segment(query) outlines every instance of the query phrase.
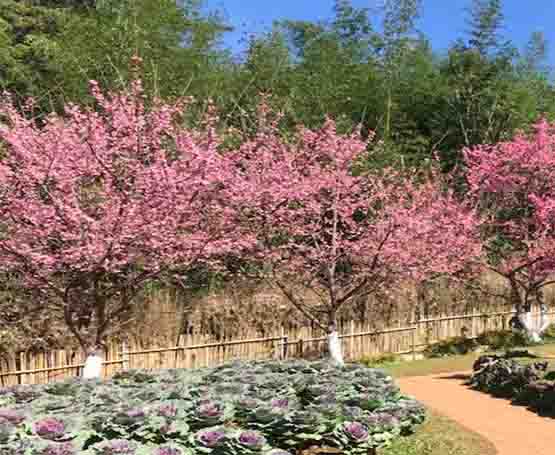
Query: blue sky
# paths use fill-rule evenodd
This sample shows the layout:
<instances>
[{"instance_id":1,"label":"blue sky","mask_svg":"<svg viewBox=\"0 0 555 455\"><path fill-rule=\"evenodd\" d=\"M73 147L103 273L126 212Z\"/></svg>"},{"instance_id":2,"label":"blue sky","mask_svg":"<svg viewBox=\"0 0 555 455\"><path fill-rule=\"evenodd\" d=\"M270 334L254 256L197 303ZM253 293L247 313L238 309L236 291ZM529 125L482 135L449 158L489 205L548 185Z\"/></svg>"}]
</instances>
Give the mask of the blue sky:
<instances>
[{"instance_id":1,"label":"blue sky","mask_svg":"<svg viewBox=\"0 0 555 455\"><path fill-rule=\"evenodd\" d=\"M226 36L226 44L237 50L241 48L239 43L246 31L251 32L262 31L268 28L274 20L283 18L315 20L330 18L332 10L333 0L205 0L207 7L221 9L224 13L229 23L236 27L236 31ZM506 21L504 34L520 47L525 44L533 31L543 31L550 42L550 62L555 60L555 0L504 0L504 9ZM466 28L465 21L465 8L469 6L471 0L423 0L423 15L418 27L431 39L435 51L443 50L452 42L463 34ZM358 7L369 7L379 4L379 0L353 0L353 4Z\"/></svg>"}]
</instances>

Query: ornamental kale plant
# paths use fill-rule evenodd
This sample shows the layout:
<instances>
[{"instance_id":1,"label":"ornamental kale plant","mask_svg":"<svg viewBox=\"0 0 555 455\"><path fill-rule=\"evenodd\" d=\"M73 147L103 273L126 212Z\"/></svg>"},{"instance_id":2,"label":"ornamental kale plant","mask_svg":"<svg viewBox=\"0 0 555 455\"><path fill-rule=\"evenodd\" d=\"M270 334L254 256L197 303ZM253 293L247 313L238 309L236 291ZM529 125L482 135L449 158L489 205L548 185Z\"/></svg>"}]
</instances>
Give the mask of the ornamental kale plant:
<instances>
[{"instance_id":1,"label":"ornamental kale plant","mask_svg":"<svg viewBox=\"0 0 555 455\"><path fill-rule=\"evenodd\" d=\"M291 455L312 446L337 448L346 454L370 453L397 437L411 432L425 417L425 410L419 403L402 395L391 378L382 371L351 364L339 367L331 363L298 361L271 362L235 362L214 368L197 370L129 371L118 373L110 380L100 385L79 380L29 387L14 387L0 390L0 453L51 455L204 455Z\"/></svg>"},{"instance_id":2,"label":"ornamental kale plant","mask_svg":"<svg viewBox=\"0 0 555 455\"><path fill-rule=\"evenodd\" d=\"M469 381L469 384L472 388L489 393L497 397L510 398L514 398L530 384L539 380L543 377L547 368L547 362L537 362L530 365L525 365L511 359L502 358L494 356L481 356L475 363L474 368L474 372Z\"/></svg>"},{"instance_id":3,"label":"ornamental kale plant","mask_svg":"<svg viewBox=\"0 0 555 455\"><path fill-rule=\"evenodd\" d=\"M494 396L510 399L514 405L525 406L538 414L553 417L555 416L555 372L552 371L548 362L537 362L530 364L524 364L509 358L509 352L503 356L481 356L475 363L473 367L474 372L468 383L473 388L490 394Z\"/></svg>"},{"instance_id":4,"label":"ornamental kale plant","mask_svg":"<svg viewBox=\"0 0 555 455\"><path fill-rule=\"evenodd\" d=\"M66 431L65 424L60 420L56 418L50 417L45 418L45 419L37 421L34 425L34 432L39 436L45 439L54 440L61 438L65 435Z\"/></svg>"}]
</instances>

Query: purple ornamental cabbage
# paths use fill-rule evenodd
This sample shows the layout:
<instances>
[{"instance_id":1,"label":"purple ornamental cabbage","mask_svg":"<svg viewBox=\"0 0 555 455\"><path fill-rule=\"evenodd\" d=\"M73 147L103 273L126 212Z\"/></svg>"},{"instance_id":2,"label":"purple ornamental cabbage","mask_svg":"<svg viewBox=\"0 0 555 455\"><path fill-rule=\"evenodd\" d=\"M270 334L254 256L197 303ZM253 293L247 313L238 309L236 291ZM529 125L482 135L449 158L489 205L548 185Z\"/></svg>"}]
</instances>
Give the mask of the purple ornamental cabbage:
<instances>
[{"instance_id":1,"label":"purple ornamental cabbage","mask_svg":"<svg viewBox=\"0 0 555 455\"><path fill-rule=\"evenodd\" d=\"M202 430L197 433L196 437L199 442L203 445L207 447L212 448L216 447L222 443L225 439L225 433L220 430Z\"/></svg>"},{"instance_id":2,"label":"purple ornamental cabbage","mask_svg":"<svg viewBox=\"0 0 555 455\"><path fill-rule=\"evenodd\" d=\"M153 455L182 455L182 451L180 449L171 447L161 447L154 450Z\"/></svg>"},{"instance_id":3,"label":"purple ornamental cabbage","mask_svg":"<svg viewBox=\"0 0 555 455\"><path fill-rule=\"evenodd\" d=\"M65 433L65 424L60 420L56 418L48 417L36 422L34 425L34 430L36 434L45 439L51 440L55 440L61 438Z\"/></svg>"},{"instance_id":4,"label":"purple ornamental cabbage","mask_svg":"<svg viewBox=\"0 0 555 455\"><path fill-rule=\"evenodd\" d=\"M135 445L129 441L124 439L116 439L108 441L100 445L100 453L103 455L134 455L136 450Z\"/></svg>"},{"instance_id":5,"label":"purple ornamental cabbage","mask_svg":"<svg viewBox=\"0 0 555 455\"><path fill-rule=\"evenodd\" d=\"M222 416L223 412L220 406L213 402L209 402L199 406L198 413L200 417L207 418L218 418Z\"/></svg>"},{"instance_id":6,"label":"purple ornamental cabbage","mask_svg":"<svg viewBox=\"0 0 555 455\"><path fill-rule=\"evenodd\" d=\"M363 442L368 440L369 434L368 430L365 426L360 423L356 422L349 422L344 424L344 432L352 439L358 442Z\"/></svg>"},{"instance_id":7,"label":"purple ornamental cabbage","mask_svg":"<svg viewBox=\"0 0 555 455\"><path fill-rule=\"evenodd\" d=\"M288 408L289 404L289 400L286 398L275 398L271 400L271 406L277 408L284 409Z\"/></svg>"},{"instance_id":8,"label":"purple ornamental cabbage","mask_svg":"<svg viewBox=\"0 0 555 455\"><path fill-rule=\"evenodd\" d=\"M6 421L14 425L18 425L19 424L25 420L25 417L14 410L7 408L0 408L0 422L2 421Z\"/></svg>"},{"instance_id":9,"label":"purple ornamental cabbage","mask_svg":"<svg viewBox=\"0 0 555 455\"><path fill-rule=\"evenodd\" d=\"M178 411L176 406L172 404L166 404L168 405L163 405L158 408L158 415L164 417L168 418L172 418L176 416Z\"/></svg>"},{"instance_id":10,"label":"purple ornamental cabbage","mask_svg":"<svg viewBox=\"0 0 555 455\"><path fill-rule=\"evenodd\" d=\"M134 418L141 418L145 416L145 413L143 409L139 408L130 408L126 413L127 417Z\"/></svg>"},{"instance_id":11,"label":"purple ornamental cabbage","mask_svg":"<svg viewBox=\"0 0 555 455\"><path fill-rule=\"evenodd\" d=\"M266 444L266 440L259 432L249 430L241 432L238 439L241 444L250 448L260 448Z\"/></svg>"},{"instance_id":12,"label":"purple ornamental cabbage","mask_svg":"<svg viewBox=\"0 0 555 455\"><path fill-rule=\"evenodd\" d=\"M61 444L53 445L49 445L42 453L42 455L76 455L77 453L72 443L69 442Z\"/></svg>"}]
</instances>

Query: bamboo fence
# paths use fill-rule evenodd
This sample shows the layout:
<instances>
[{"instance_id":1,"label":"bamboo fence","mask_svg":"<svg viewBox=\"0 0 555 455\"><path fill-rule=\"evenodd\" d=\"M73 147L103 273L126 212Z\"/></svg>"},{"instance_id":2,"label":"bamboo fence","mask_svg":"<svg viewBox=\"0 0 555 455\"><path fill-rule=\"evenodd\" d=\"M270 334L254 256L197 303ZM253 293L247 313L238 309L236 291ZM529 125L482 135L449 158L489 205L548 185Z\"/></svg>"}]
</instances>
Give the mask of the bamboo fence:
<instances>
[{"instance_id":1,"label":"bamboo fence","mask_svg":"<svg viewBox=\"0 0 555 455\"><path fill-rule=\"evenodd\" d=\"M257 337L256 331L244 333L241 339L216 340L206 335L193 334L180 336L178 345L163 348L146 345L140 340L131 340L121 343L110 343L104 355L103 377L109 377L121 369L143 369L152 370L170 368L198 368L215 366L236 359L252 360L320 357L326 346L326 335L317 328L303 327L296 329L286 330L282 328L279 332L267 337ZM414 321L410 325L385 328L377 330L367 321L345 321L339 329L346 360L351 360L388 354L416 354L435 342L456 336L476 337L485 331L508 329L512 311L487 313L474 313L439 317ZM60 350L47 352L0 354L0 387L4 387L22 384L43 384L80 375L85 361L81 352ZM539 319L539 312L534 316Z\"/></svg>"}]
</instances>

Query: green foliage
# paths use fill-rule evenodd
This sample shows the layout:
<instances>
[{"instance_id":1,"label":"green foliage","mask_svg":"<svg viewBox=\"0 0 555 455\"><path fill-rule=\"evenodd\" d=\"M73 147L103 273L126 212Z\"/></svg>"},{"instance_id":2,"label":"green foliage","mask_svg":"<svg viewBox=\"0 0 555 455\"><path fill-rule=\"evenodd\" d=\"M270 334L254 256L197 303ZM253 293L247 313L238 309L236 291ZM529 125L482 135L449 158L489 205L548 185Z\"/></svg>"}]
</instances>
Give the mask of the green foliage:
<instances>
[{"instance_id":1,"label":"green foliage","mask_svg":"<svg viewBox=\"0 0 555 455\"><path fill-rule=\"evenodd\" d=\"M133 78L133 69L130 64L133 54L142 58L141 75L146 84L148 93L164 97L174 97L186 93L204 98L212 95L214 88L212 84L219 84L219 75L216 65L222 54L216 51L215 47L220 35L226 28L217 15L202 15L199 2L193 0L177 3L173 0L142 0L136 1L105 0L97 2L96 8L74 11L68 18L64 32L60 39L60 52L55 58L65 69L61 83L65 89L63 95L72 100L87 98L87 80L94 79L107 88L113 88L126 83Z\"/></svg>"},{"instance_id":2,"label":"green foliage","mask_svg":"<svg viewBox=\"0 0 555 455\"><path fill-rule=\"evenodd\" d=\"M29 2L24 2L13 0L0 0L0 91L7 90L11 91L21 99L31 96L36 97L45 107L49 105L50 90L59 71L53 61L53 57L58 51L57 38L63 29L63 14L58 10L41 6L34 6Z\"/></svg>"},{"instance_id":3,"label":"green foliage","mask_svg":"<svg viewBox=\"0 0 555 455\"><path fill-rule=\"evenodd\" d=\"M204 14L198 0L189 0L176 3L172 0L104 0L95 2L94 7L85 2L64 1L36 2L21 2L13 0L0 0L0 77L3 87L23 98L30 96L38 98L38 108L44 111L61 108L64 101L82 102L89 101L88 80L97 80L104 88L113 89L124 85L136 76L130 59L136 54L142 58L141 75L151 96L173 97L185 94L207 98L217 92L217 88L224 80L222 69L227 53L216 50L219 38L227 28L217 14Z\"/></svg>"},{"instance_id":4,"label":"green foliage","mask_svg":"<svg viewBox=\"0 0 555 455\"><path fill-rule=\"evenodd\" d=\"M542 340L545 342L552 342L555 338L555 324L550 324L547 328L542 334Z\"/></svg>"},{"instance_id":5,"label":"green foliage","mask_svg":"<svg viewBox=\"0 0 555 455\"><path fill-rule=\"evenodd\" d=\"M478 336L477 340L480 345L484 345L494 350L505 350L516 347L527 346L534 345L525 333L520 331L502 330L497 331L489 331Z\"/></svg>"},{"instance_id":6,"label":"green foliage","mask_svg":"<svg viewBox=\"0 0 555 455\"><path fill-rule=\"evenodd\" d=\"M464 355L476 351L482 346L486 346L492 350L506 350L517 347L529 346L534 345L525 333L519 331L503 330L496 330L494 331L488 331L483 333L476 338L468 338L463 336L455 337L440 341L429 346L424 351L424 355L429 358L435 358L456 355Z\"/></svg>"},{"instance_id":7,"label":"green foliage","mask_svg":"<svg viewBox=\"0 0 555 455\"><path fill-rule=\"evenodd\" d=\"M474 364L474 372L469 382L470 386L475 389L489 393L496 397L511 398L517 397L528 385L541 379L547 368L547 362L539 362L529 365L523 365L514 360L495 356L482 356Z\"/></svg>"},{"instance_id":8,"label":"green foliage","mask_svg":"<svg viewBox=\"0 0 555 455\"><path fill-rule=\"evenodd\" d=\"M541 61L541 49L547 45L536 37L521 56L512 45L499 41L498 34L502 13L500 1L478 1L470 15L474 24L469 31L469 43L459 39L444 55L434 52L425 36L414 31L415 19L423 12L418 1L402 0L385 2L383 33L379 33L372 24L368 10L354 7L350 1L336 2L333 18L327 21L281 21L269 33L251 40L244 64L235 66L228 93L221 97L233 126L252 126L252 118L260 91L273 93L272 103L283 111L289 126L299 122L312 126L320 124L327 114L336 118L344 130L361 123L364 131L373 130L381 141L367 166L378 167L389 165L425 167L437 150L446 171L460 163L460 152L463 147L483 143L491 143L511 137L516 129L526 128L541 115L553 116L554 92L545 68L529 70L530 62Z\"/></svg>"},{"instance_id":9,"label":"green foliage","mask_svg":"<svg viewBox=\"0 0 555 455\"><path fill-rule=\"evenodd\" d=\"M393 354L383 354L376 356L365 356L360 359L360 363L361 363L371 368L378 368L389 364L393 364L399 361L397 355Z\"/></svg>"},{"instance_id":10,"label":"green foliage","mask_svg":"<svg viewBox=\"0 0 555 455\"><path fill-rule=\"evenodd\" d=\"M522 61L523 69L531 73L535 72L539 75L544 74L548 68L546 65L548 54L548 43L544 33L540 31L533 31L531 36L523 52Z\"/></svg>"},{"instance_id":11,"label":"green foliage","mask_svg":"<svg viewBox=\"0 0 555 455\"><path fill-rule=\"evenodd\" d=\"M555 417L555 385L553 375L552 373L547 375L541 380L536 381L526 385L520 393L513 400L515 404L524 405L541 415Z\"/></svg>"},{"instance_id":12,"label":"green foliage","mask_svg":"<svg viewBox=\"0 0 555 455\"><path fill-rule=\"evenodd\" d=\"M460 337L454 337L433 344L427 347L424 351L424 355L429 358L435 358L454 355L464 355L476 350L481 345L474 339L467 338L462 336Z\"/></svg>"},{"instance_id":13,"label":"green foliage","mask_svg":"<svg viewBox=\"0 0 555 455\"><path fill-rule=\"evenodd\" d=\"M18 386L0 390L0 452L23 450L45 450L50 447L68 455L79 453L90 455L120 453L153 454L156 447L177 448L177 454L235 454L239 455L280 453L274 449L295 453L313 445L334 447L346 454L365 453L413 430L425 417L424 407L401 394L391 378L380 370L373 370L357 364L338 368L327 362L291 362L236 362L211 369L197 370L168 370L157 373L136 370L117 373L111 380L103 383L78 380L40 386Z\"/></svg>"},{"instance_id":14,"label":"green foliage","mask_svg":"<svg viewBox=\"0 0 555 455\"><path fill-rule=\"evenodd\" d=\"M105 88L116 88L134 76L129 59L136 54L142 58L141 74L149 94L170 97L186 94L198 97L198 110L203 110L210 97L222 113L223 124L248 132L252 130L261 93L270 94L269 103L284 113L283 127L287 135L298 122L313 127L320 125L327 115L335 118L343 131L361 123L364 134L371 130L377 134L374 152L365 165L376 168L386 165L425 167L436 151L447 171L459 163L462 147L507 139L518 129L525 129L541 116L554 117L555 93L545 61L548 45L541 33L534 33L522 53L499 37L504 18L501 0L475 0L471 6L467 34L444 52L432 49L426 36L415 28L417 18L427 13L419 0L389 0L384 2L381 27L375 24L375 10L356 7L351 0L335 0L331 18L318 21L281 20L266 32L250 37L244 55L235 60L219 41L228 28L218 12L206 12L200 0L151 0L129 1L50 0L41 2L0 0L0 79L4 87L15 92L22 98L32 95L38 98L38 108L43 112L61 106L61 100L88 102L88 79L97 79Z\"/></svg>"},{"instance_id":15,"label":"green foliage","mask_svg":"<svg viewBox=\"0 0 555 455\"><path fill-rule=\"evenodd\" d=\"M513 404L526 406L530 409L542 415L555 416L555 372L548 370L548 362L537 362L530 365L524 365L509 359L493 356L485 356L477 360L474 366L474 372L469 383L474 388L491 394L495 396L511 399Z\"/></svg>"},{"instance_id":16,"label":"green foliage","mask_svg":"<svg viewBox=\"0 0 555 455\"><path fill-rule=\"evenodd\" d=\"M503 26L504 18L502 0L473 0L470 9L470 16L468 20L470 38L469 39L470 45L478 50L484 56L488 51L500 49L500 32Z\"/></svg>"}]
</instances>

